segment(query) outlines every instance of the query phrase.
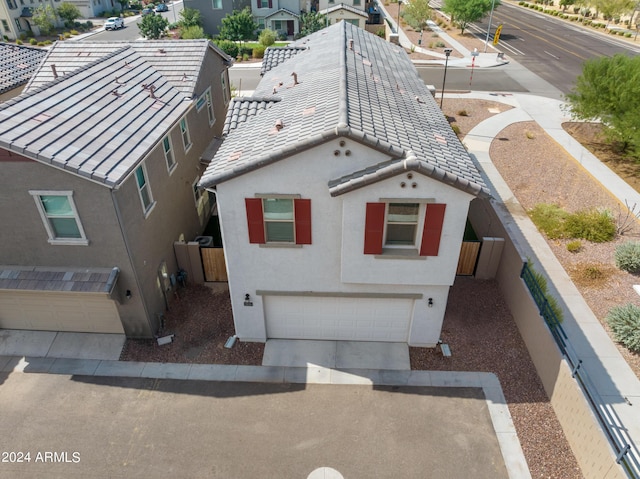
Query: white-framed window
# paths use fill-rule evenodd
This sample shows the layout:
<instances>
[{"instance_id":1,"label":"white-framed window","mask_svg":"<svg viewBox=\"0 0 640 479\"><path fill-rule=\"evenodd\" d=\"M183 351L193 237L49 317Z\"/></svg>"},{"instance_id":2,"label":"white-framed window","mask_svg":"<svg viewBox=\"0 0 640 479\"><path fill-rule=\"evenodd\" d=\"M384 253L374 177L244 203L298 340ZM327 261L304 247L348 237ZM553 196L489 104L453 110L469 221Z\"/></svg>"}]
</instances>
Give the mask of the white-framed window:
<instances>
[{"instance_id":1,"label":"white-framed window","mask_svg":"<svg viewBox=\"0 0 640 479\"><path fill-rule=\"evenodd\" d=\"M263 213L266 242L287 243L294 243L295 239L294 226L295 226L294 215L294 203L293 199L281 198L263 198Z\"/></svg>"},{"instance_id":2,"label":"white-framed window","mask_svg":"<svg viewBox=\"0 0 640 479\"><path fill-rule=\"evenodd\" d=\"M281 31L286 29L286 22L284 21L278 20L274 20L272 24L273 24L273 30L277 31Z\"/></svg>"},{"instance_id":3,"label":"white-framed window","mask_svg":"<svg viewBox=\"0 0 640 479\"><path fill-rule=\"evenodd\" d=\"M357 5L361 5L361 0L353 0L353 4L354 6Z\"/></svg>"},{"instance_id":4,"label":"white-framed window","mask_svg":"<svg viewBox=\"0 0 640 479\"><path fill-rule=\"evenodd\" d=\"M16 18L15 20L16 26L18 31L23 31L23 28L19 18Z\"/></svg>"},{"instance_id":5,"label":"white-framed window","mask_svg":"<svg viewBox=\"0 0 640 479\"><path fill-rule=\"evenodd\" d=\"M5 32L10 32L10 30L8 22L4 19L2 19L2 25Z\"/></svg>"},{"instance_id":6,"label":"white-framed window","mask_svg":"<svg viewBox=\"0 0 640 479\"><path fill-rule=\"evenodd\" d=\"M357 27L359 27L359 20L357 19L345 19L346 22L351 24Z\"/></svg>"},{"instance_id":7,"label":"white-framed window","mask_svg":"<svg viewBox=\"0 0 640 479\"><path fill-rule=\"evenodd\" d=\"M398 247L416 247L416 243L420 213L420 204L416 203L388 203L385 217L386 221L385 228L385 237L384 242L385 246Z\"/></svg>"},{"instance_id":8,"label":"white-framed window","mask_svg":"<svg viewBox=\"0 0 640 479\"><path fill-rule=\"evenodd\" d=\"M29 192L33 197L44 224L46 230L49 237L48 241L50 244L63 245L88 245L88 241L80 220L73 198L73 191L47 191L37 190Z\"/></svg>"},{"instance_id":9,"label":"white-framed window","mask_svg":"<svg viewBox=\"0 0 640 479\"><path fill-rule=\"evenodd\" d=\"M222 4L222 0L212 0L212 9L216 10L221 9L223 8Z\"/></svg>"},{"instance_id":10,"label":"white-framed window","mask_svg":"<svg viewBox=\"0 0 640 479\"><path fill-rule=\"evenodd\" d=\"M258 25L258 29L261 30L265 29L265 18L263 17L259 17L255 19Z\"/></svg>"},{"instance_id":11,"label":"white-framed window","mask_svg":"<svg viewBox=\"0 0 640 479\"><path fill-rule=\"evenodd\" d=\"M215 122L215 116L213 108L211 93L210 89L208 89L205 94L206 96L206 104L209 122L210 128Z\"/></svg>"},{"instance_id":12,"label":"white-framed window","mask_svg":"<svg viewBox=\"0 0 640 479\"><path fill-rule=\"evenodd\" d=\"M258 0L259 8L269 8L269 0Z\"/></svg>"},{"instance_id":13,"label":"white-framed window","mask_svg":"<svg viewBox=\"0 0 640 479\"><path fill-rule=\"evenodd\" d=\"M192 145L189 132L188 125L186 118L184 118L180 120L180 128L184 147L185 153L190 149Z\"/></svg>"},{"instance_id":14,"label":"white-framed window","mask_svg":"<svg viewBox=\"0 0 640 479\"><path fill-rule=\"evenodd\" d=\"M221 87L223 98L224 104L226 105L229 103L230 99L230 95L228 79L227 74L228 76L227 70L226 70L221 73Z\"/></svg>"},{"instance_id":15,"label":"white-framed window","mask_svg":"<svg viewBox=\"0 0 640 479\"><path fill-rule=\"evenodd\" d=\"M164 154L166 160L167 168L170 174L173 171L177 164L173 152L172 143L168 134L163 138L162 142Z\"/></svg>"},{"instance_id":16,"label":"white-framed window","mask_svg":"<svg viewBox=\"0 0 640 479\"><path fill-rule=\"evenodd\" d=\"M135 171L135 177L138 190L145 217L150 213L153 208L155 204L149 183L145 164L143 162Z\"/></svg>"}]
</instances>

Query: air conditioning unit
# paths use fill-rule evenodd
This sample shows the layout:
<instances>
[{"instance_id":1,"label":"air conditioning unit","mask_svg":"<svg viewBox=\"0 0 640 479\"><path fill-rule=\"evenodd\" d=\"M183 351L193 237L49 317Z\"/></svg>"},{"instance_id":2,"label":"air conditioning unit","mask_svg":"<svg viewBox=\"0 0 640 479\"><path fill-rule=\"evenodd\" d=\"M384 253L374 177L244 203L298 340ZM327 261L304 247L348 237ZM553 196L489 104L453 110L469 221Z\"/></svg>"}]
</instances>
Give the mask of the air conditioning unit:
<instances>
[{"instance_id":1,"label":"air conditioning unit","mask_svg":"<svg viewBox=\"0 0 640 479\"><path fill-rule=\"evenodd\" d=\"M213 247L213 237L211 236L197 236L193 241L198 242L201 248L209 247Z\"/></svg>"}]
</instances>

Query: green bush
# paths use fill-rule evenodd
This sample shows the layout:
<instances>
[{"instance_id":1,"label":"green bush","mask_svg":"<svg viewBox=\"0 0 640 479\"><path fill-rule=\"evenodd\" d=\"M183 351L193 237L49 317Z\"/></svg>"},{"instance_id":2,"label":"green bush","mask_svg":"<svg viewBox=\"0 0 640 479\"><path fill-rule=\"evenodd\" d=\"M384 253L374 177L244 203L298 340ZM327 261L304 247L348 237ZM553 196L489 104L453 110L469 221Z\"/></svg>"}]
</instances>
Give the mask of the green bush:
<instances>
[{"instance_id":1,"label":"green bush","mask_svg":"<svg viewBox=\"0 0 640 479\"><path fill-rule=\"evenodd\" d=\"M622 344L632 352L640 353L640 308L632 304L620 306L616 306L610 310L606 317L606 321L613 331L615 339Z\"/></svg>"},{"instance_id":2,"label":"green bush","mask_svg":"<svg viewBox=\"0 0 640 479\"><path fill-rule=\"evenodd\" d=\"M181 39L201 39L206 38L203 28L200 26L196 25L194 26L190 26L182 29L181 34Z\"/></svg>"},{"instance_id":3,"label":"green bush","mask_svg":"<svg viewBox=\"0 0 640 479\"><path fill-rule=\"evenodd\" d=\"M29 41L29 42L31 45L35 45L37 44L37 40L35 38L31 38Z\"/></svg>"},{"instance_id":4,"label":"green bush","mask_svg":"<svg viewBox=\"0 0 640 479\"><path fill-rule=\"evenodd\" d=\"M237 58L239 51L239 47L235 42L228 40L216 40L216 45L228 55L233 58Z\"/></svg>"},{"instance_id":5,"label":"green bush","mask_svg":"<svg viewBox=\"0 0 640 479\"><path fill-rule=\"evenodd\" d=\"M569 214L556 205L540 203L536 205L529 213L532 220L539 230L543 232L551 239L556 239L564 237L563 223Z\"/></svg>"},{"instance_id":6,"label":"green bush","mask_svg":"<svg viewBox=\"0 0 640 479\"><path fill-rule=\"evenodd\" d=\"M265 49L266 49L264 45L261 45L254 47L252 51L252 57L255 59L262 59L264 56Z\"/></svg>"},{"instance_id":7,"label":"green bush","mask_svg":"<svg viewBox=\"0 0 640 479\"><path fill-rule=\"evenodd\" d=\"M618 268L633 274L637 274L640 273L640 242L634 242L630 241L617 246L615 253L615 263Z\"/></svg>"},{"instance_id":8,"label":"green bush","mask_svg":"<svg viewBox=\"0 0 640 479\"><path fill-rule=\"evenodd\" d=\"M265 29L260 32L258 39L259 43L264 47L268 47L274 44L277 38L277 33L274 31L269 29Z\"/></svg>"},{"instance_id":9,"label":"green bush","mask_svg":"<svg viewBox=\"0 0 640 479\"><path fill-rule=\"evenodd\" d=\"M582 248L582 244L579 240L575 240L570 242L566 245L568 251L572 253L576 253L580 251Z\"/></svg>"},{"instance_id":10,"label":"green bush","mask_svg":"<svg viewBox=\"0 0 640 479\"><path fill-rule=\"evenodd\" d=\"M571 214L565 219L564 229L567 237L584 239L596 243L601 243L613 240L616 234L616 227L614 217L607 211L588 210Z\"/></svg>"},{"instance_id":11,"label":"green bush","mask_svg":"<svg viewBox=\"0 0 640 479\"><path fill-rule=\"evenodd\" d=\"M17 45L22 45L23 43L23 41L19 39L17 39L16 42Z\"/></svg>"}]
</instances>

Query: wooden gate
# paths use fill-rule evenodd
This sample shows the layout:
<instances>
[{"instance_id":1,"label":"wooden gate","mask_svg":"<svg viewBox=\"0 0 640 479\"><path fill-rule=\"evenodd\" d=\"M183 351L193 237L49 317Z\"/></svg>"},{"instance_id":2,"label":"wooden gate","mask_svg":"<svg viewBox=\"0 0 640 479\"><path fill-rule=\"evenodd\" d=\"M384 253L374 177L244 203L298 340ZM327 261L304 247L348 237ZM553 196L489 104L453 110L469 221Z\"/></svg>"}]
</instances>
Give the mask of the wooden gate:
<instances>
[{"instance_id":1,"label":"wooden gate","mask_svg":"<svg viewBox=\"0 0 640 479\"><path fill-rule=\"evenodd\" d=\"M474 274L476 264L480 248L481 242L477 241L463 241L462 244L456 274L469 276Z\"/></svg>"},{"instance_id":2,"label":"wooden gate","mask_svg":"<svg viewBox=\"0 0 640 479\"><path fill-rule=\"evenodd\" d=\"M210 282L224 282L228 281L226 266L224 256L224 252L223 248L201 248L202 260L205 278L205 281Z\"/></svg>"}]
</instances>

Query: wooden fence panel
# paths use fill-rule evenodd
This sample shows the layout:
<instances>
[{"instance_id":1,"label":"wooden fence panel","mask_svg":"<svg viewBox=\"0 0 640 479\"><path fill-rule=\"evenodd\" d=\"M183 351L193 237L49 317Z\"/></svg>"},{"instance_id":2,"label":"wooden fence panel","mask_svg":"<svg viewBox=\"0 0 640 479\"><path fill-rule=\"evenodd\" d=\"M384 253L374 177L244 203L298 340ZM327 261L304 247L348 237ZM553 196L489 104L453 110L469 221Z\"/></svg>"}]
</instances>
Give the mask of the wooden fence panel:
<instances>
[{"instance_id":1,"label":"wooden fence panel","mask_svg":"<svg viewBox=\"0 0 640 479\"><path fill-rule=\"evenodd\" d=\"M201 248L202 261L205 275L205 279L207 282L220 281L228 281L226 266L224 256L224 252L223 248Z\"/></svg>"},{"instance_id":2,"label":"wooden fence panel","mask_svg":"<svg viewBox=\"0 0 640 479\"><path fill-rule=\"evenodd\" d=\"M461 248L456 274L459 275L464 275L468 276L473 275L478 255L480 248L481 242L477 241L475 242L463 242Z\"/></svg>"}]
</instances>

